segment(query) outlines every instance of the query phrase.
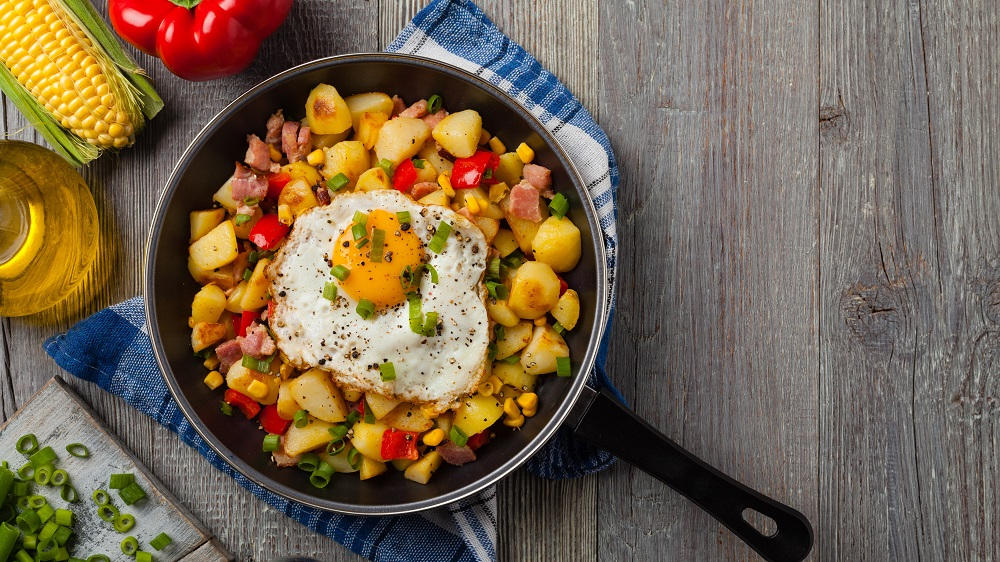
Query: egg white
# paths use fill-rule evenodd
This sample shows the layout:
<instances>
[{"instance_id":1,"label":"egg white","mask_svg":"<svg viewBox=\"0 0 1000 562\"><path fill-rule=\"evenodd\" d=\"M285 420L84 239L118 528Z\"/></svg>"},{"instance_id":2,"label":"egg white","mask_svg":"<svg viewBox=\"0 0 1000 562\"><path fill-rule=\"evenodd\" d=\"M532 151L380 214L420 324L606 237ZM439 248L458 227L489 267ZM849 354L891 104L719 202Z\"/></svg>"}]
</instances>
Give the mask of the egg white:
<instances>
[{"instance_id":1,"label":"egg white","mask_svg":"<svg viewBox=\"0 0 1000 562\"><path fill-rule=\"evenodd\" d=\"M485 306L486 293L483 283L489 245L479 228L465 217L445 207L420 205L405 195L393 190L339 194L330 204L313 208L297 218L287 241L268 270L275 307L269 323L280 351L298 368L318 367L330 372L335 381L345 387L445 409L458 398L474 391L483 378L489 340L489 323ZM340 233L350 230L356 210L367 214L378 208L389 212L410 211L412 232L423 242L427 258L439 274L436 285L426 273L421 281L422 313L437 311L442 329L437 336L423 336L410 330L409 309L406 302L377 311L368 321L356 313L357 302L338 286L338 297L332 302L322 297L325 283L332 281L330 257ZM442 219L454 227L442 253L434 253L426 247ZM383 382L378 365L387 361L394 363L396 381Z\"/></svg>"}]
</instances>

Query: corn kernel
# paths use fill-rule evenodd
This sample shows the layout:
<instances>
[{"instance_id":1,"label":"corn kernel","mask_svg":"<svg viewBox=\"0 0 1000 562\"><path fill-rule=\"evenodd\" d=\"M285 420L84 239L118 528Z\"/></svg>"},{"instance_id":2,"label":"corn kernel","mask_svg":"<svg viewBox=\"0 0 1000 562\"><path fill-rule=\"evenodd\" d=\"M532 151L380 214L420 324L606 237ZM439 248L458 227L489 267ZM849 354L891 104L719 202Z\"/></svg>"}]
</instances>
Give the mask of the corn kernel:
<instances>
[{"instance_id":1,"label":"corn kernel","mask_svg":"<svg viewBox=\"0 0 1000 562\"><path fill-rule=\"evenodd\" d=\"M450 180L450 176L446 173L441 173L438 177L438 182L448 197L454 197L455 193Z\"/></svg>"},{"instance_id":2,"label":"corn kernel","mask_svg":"<svg viewBox=\"0 0 1000 562\"><path fill-rule=\"evenodd\" d=\"M279 162L282 158L282 153L273 145L269 145L269 155L271 160L275 162Z\"/></svg>"},{"instance_id":3,"label":"corn kernel","mask_svg":"<svg viewBox=\"0 0 1000 562\"><path fill-rule=\"evenodd\" d=\"M497 137L495 136L490 139L488 144L490 148L494 153L498 155L502 154L506 152L506 147L502 141Z\"/></svg>"},{"instance_id":4,"label":"corn kernel","mask_svg":"<svg viewBox=\"0 0 1000 562\"><path fill-rule=\"evenodd\" d=\"M278 212L279 222L284 225L288 226L292 224L294 219L292 212L288 204L279 204L278 208Z\"/></svg>"},{"instance_id":5,"label":"corn kernel","mask_svg":"<svg viewBox=\"0 0 1000 562\"><path fill-rule=\"evenodd\" d=\"M521 416L521 412L513 398L507 398L504 402L503 409L504 413L509 417L513 418Z\"/></svg>"},{"instance_id":6,"label":"corn kernel","mask_svg":"<svg viewBox=\"0 0 1000 562\"><path fill-rule=\"evenodd\" d=\"M478 390L478 394L482 396L490 396L494 394L495 390L490 381L485 381L479 386Z\"/></svg>"},{"instance_id":7,"label":"corn kernel","mask_svg":"<svg viewBox=\"0 0 1000 562\"><path fill-rule=\"evenodd\" d=\"M516 152L522 163L527 164L532 162L534 158L535 154L534 150L529 146L523 142L517 147Z\"/></svg>"},{"instance_id":8,"label":"corn kernel","mask_svg":"<svg viewBox=\"0 0 1000 562\"><path fill-rule=\"evenodd\" d=\"M481 129L481 133L478 145L486 145L492 137L491 133L485 129Z\"/></svg>"},{"instance_id":9,"label":"corn kernel","mask_svg":"<svg viewBox=\"0 0 1000 562\"><path fill-rule=\"evenodd\" d=\"M501 390L503 386L503 382L495 375L489 376L488 383L492 386L493 390L493 394L495 394Z\"/></svg>"},{"instance_id":10,"label":"corn kernel","mask_svg":"<svg viewBox=\"0 0 1000 562\"><path fill-rule=\"evenodd\" d=\"M521 411L524 417L533 417L537 412L537 408L527 408Z\"/></svg>"},{"instance_id":11,"label":"corn kernel","mask_svg":"<svg viewBox=\"0 0 1000 562\"><path fill-rule=\"evenodd\" d=\"M223 384L224 380L221 374L218 371L214 370L207 374L203 381L206 386L213 390L217 389Z\"/></svg>"},{"instance_id":12,"label":"corn kernel","mask_svg":"<svg viewBox=\"0 0 1000 562\"><path fill-rule=\"evenodd\" d=\"M519 415L516 417L507 417L503 420L503 424L508 427L515 428L520 428L525 422L525 418L523 415Z\"/></svg>"},{"instance_id":13,"label":"corn kernel","mask_svg":"<svg viewBox=\"0 0 1000 562\"><path fill-rule=\"evenodd\" d=\"M317 166L321 164L325 161L325 155L322 149L316 149L307 155L307 163L313 166Z\"/></svg>"},{"instance_id":14,"label":"corn kernel","mask_svg":"<svg viewBox=\"0 0 1000 562\"><path fill-rule=\"evenodd\" d=\"M436 446L440 444L444 439L445 435L443 429L437 428L428 432L423 435L422 440L425 445L432 446Z\"/></svg>"},{"instance_id":15,"label":"corn kernel","mask_svg":"<svg viewBox=\"0 0 1000 562\"><path fill-rule=\"evenodd\" d=\"M476 197L472 194L466 194L465 198L466 206L473 215L478 215L481 211L480 204Z\"/></svg>"},{"instance_id":16,"label":"corn kernel","mask_svg":"<svg viewBox=\"0 0 1000 562\"><path fill-rule=\"evenodd\" d=\"M210 370L215 370L219 366L220 362L217 356L213 354L206 359L203 363L204 367Z\"/></svg>"},{"instance_id":17,"label":"corn kernel","mask_svg":"<svg viewBox=\"0 0 1000 562\"><path fill-rule=\"evenodd\" d=\"M509 190L509 186L505 182L500 182L491 186L490 185L489 198L492 203L497 203L501 202L506 195Z\"/></svg>"},{"instance_id":18,"label":"corn kernel","mask_svg":"<svg viewBox=\"0 0 1000 562\"><path fill-rule=\"evenodd\" d=\"M247 393L254 398L260 400L266 397L269 390L266 384L258 380L253 380L247 387Z\"/></svg>"},{"instance_id":19,"label":"corn kernel","mask_svg":"<svg viewBox=\"0 0 1000 562\"><path fill-rule=\"evenodd\" d=\"M517 397L516 402L523 410L533 410L537 408L538 400L537 394L532 392L526 392Z\"/></svg>"}]
</instances>

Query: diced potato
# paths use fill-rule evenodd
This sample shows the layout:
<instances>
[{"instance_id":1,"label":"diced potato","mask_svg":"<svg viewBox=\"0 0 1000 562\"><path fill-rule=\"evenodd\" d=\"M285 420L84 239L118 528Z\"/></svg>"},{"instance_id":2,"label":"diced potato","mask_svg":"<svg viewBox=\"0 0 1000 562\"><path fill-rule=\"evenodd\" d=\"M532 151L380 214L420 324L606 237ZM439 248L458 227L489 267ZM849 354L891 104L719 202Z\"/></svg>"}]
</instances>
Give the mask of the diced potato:
<instances>
[{"instance_id":1,"label":"diced potato","mask_svg":"<svg viewBox=\"0 0 1000 562\"><path fill-rule=\"evenodd\" d=\"M419 157L431 163L438 173L451 173L454 163L440 155L438 151L436 141L429 139L418 153Z\"/></svg>"},{"instance_id":2,"label":"diced potato","mask_svg":"<svg viewBox=\"0 0 1000 562\"><path fill-rule=\"evenodd\" d=\"M214 344L222 340L226 334L226 329L224 324L204 322L196 322L192 329L191 341L193 350L197 352L201 351Z\"/></svg>"},{"instance_id":3,"label":"diced potato","mask_svg":"<svg viewBox=\"0 0 1000 562\"><path fill-rule=\"evenodd\" d=\"M247 288L247 281L242 281L232 290L228 296L226 306L226 310L235 313L240 313L243 311L242 306L242 300Z\"/></svg>"},{"instance_id":4,"label":"diced potato","mask_svg":"<svg viewBox=\"0 0 1000 562\"><path fill-rule=\"evenodd\" d=\"M290 425L284 437L284 448L286 453L290 456L297 456L324 446L328 444L331 440L331 435L328 431L333 425L311 417L308 424L301 428L295 426L294 424Z\"/></svg>"},{"instance_id":5,"label":"diced potato","mask_svg":"<svg viewBox=\"0 0 1000 562\"><path fill-rule=\"evenodd\" d=\"M261 373L244 367L240 361L231 366L229 370L226 374L226 383L228 387L241 393L250 396L253 394L249 389L251 384L255 382L262 383L267 386L267 393L257 401L264 405L273 404L277 401L280 388L280 379L268 373Z\"/></svg>"},{"instance_id":6,"label":"diced potato","mask_svg":"<svg viewBox=\"0 0 1000 562\"><path fill-rule=\"evenodd\" d=\"M193 279L204 285L205 284L213 283L224 289L228 290L235 285L232 264L229 264L220 268L204 269L198 266L189 255L188 262L188 269Z\"/></svg>"},{"instance_id":7,"label":"diced potato","mask_svg":"<svg viewBox=\"0 0 1000 562\"><path fill-rule=\"evenodd\" d=\"M493 373L506 385L508 385L519 391L526 392L531 392L535 390L537 375L528 374L520 363L509 364L500 362L496 362L493 366Z\"/></svg>"},{"instance_id":8,"label":"diced potato","mask_svg":"<svg viewBox=\"0 0 1000 562\"><path fill-rule=\"evenodd\" d=\"M401 403L380 420L384 423L399 430L414 432L423 432L433 427L434 422L424 415L420 407L409 403Z\"/></svg>"},{"instance_id":9,"label":"diced potato","mask_svg":"<svg viewBox=\"0 0 1000 562\"><path fill-rule=\"evenodd\" d=\"M289 175L292 180L300 179L305 181L310 186L317 185L321 179L319 171L313 166L304 161L299 161L287 164L281 167L281 170Z\"/></svg>"},{"instance_id":10,"label":"diced potato","mask_svg":"<svg viewBox=\"0 0 1000 562\"><path fill-rule=\"evenodd\" d=\"M508 305L506 300L500 299L486 299L486 306L489 318L506 327L513 327L519 323L520 319Z\"/></svg>"},{"instance_id":11,"label":"diced potato","mask_svg":"<svg viewBox=\"0 0 1000 562\"><path fill-rule=\"evenodd\" d=\"M436 449L425 454L422 458L408 466L404 472L404 477L409 480L422 484L426 484L432 475L441 465L443 460Z\"/></svg>"},{"instance_id":12,"label":"diced potato","mask_svg":"<svg viewBox=\"0 0 1000 562\"><path fill-rule=\"evenodd\" d=\"M319 84L309 94L306 104L306 116L310 129L319 134L336 134L351 128L352 122L350 109L335 87L325 84Z\"/></svg>"},{"instance_id":13,"label":"diced potato","mask_svg":"<svg viewBox=\"0 0 1000 562\"><path fill-rule=\"evenodd\" d=\"M572 289L567 289L565 293L559 298L555 307L551 312L552 316L558 321L561 326L567 330L571 330L576 326L580 312L580 304L579 297L576 291Z\"/></svg>"},{"instance_id":14,"label":"diced potato","mask_svg":"<svg viewBox=\"0 0 1000 562\"><path fill-rule=\"evenodd\" d=\"M495 177L509 186L513 186L521 181L524 164L515 152L508 152L499 156L499 164L495 173Z\"/></svg>"},{"instance_id":15,"label":"diced potato","mask_svg":"<svg viewBox=\"0 0 1000 562\"><path fill-rule=\"evenodd\" d=\"M544 263L535 261L527 261L516 270L512 279L508 300L508 305L519 317L527 319L534 319L542 316L555 306L559 299L560 281L550 266Z\"/></svg>"},{"instance_id":16,"label":"diced potato","mask_svg":"<svg viewBox=\"0 0 1000 562\"><path fill-rule=\"evenodd\" d=\"M563 337L548 325L535 327L531 340L521 355L521 363L527 374L536 375L555 372L557 367L557 357L569 357L569 349Z\"/></svg>"},{"instance_id":17,"label":"diced potato","mask_svg":"<svg viewBox=\"0 0 1000 562\"><path fill-rule=\"evenodd\" d=\"M501 208L497 204L490 202L487 193L481 188L477 187L473 189L467 189L455 190L455 201L459 204L460 208L467 206L467 196L470 195L474 196L479 206L479 211L474 214L495 219L500 219L504 218L504 214Z\"/></svg>"},{"instance_id":18,"label":"diced potato","mask_svg":"<svg viewBox=\"0 0 1000 562\"><path fill-rule=\"evenodd\" d=\"M201 322L212 323L217 322L222 313L225 309L226 301L226 296L224 291L219 287L215 285L206 285L196 294L192 302L192 311L191 315L192 321L196 324Z\"/></svg>"},{"instance_id":19,"label":"diced potato","mask_svg":"<svg viewBox=\"0 0 1000 562\"><path fill-rule=\"evenodd\" d=\"M269 283L265 273L266 268L270 263L270 259L263 258L258 260L252 273L246 285L240 304L241 309L245 311L250 310L258 310L267 304Z\"/></svg>"},{"instance_id":20,"label":"diced potato","mask_svg":"<svg viewBox=\"0 0 1000 562\"><path fill-rule=\"evenodd\" d=\"M390 428L385 424L380 422L371 424L360 422L355 424L353 429L354 435L351 440L354 447L364 456L371 459L381 461L385 460L381 455L381 449L382 437L385 431Z\"/></svg>"},{"instance_id":21,"label":"diced potato","mask_svg":"<svg viewBox=\"0 0 1000 562\"><path fill-rule=\"evenodd\" d=\"M194 242L202 237L222 222L226 214L225 209L220 208L197 211L193 211L189 214L190 218L190 242Z\"/></svg>"},{"instance_id":22,"label":"diced potato","mask_svg":"<svg viewBox=\"0 0 1000 562\"><path fill-rule=\"evenodd\" d=\"M473 221L480 229L483 233L488 244L492 242L499 230L499 221L496 219L483 216L475 216Z\"/></svg>"},{"instance_id":23,"label":"diced potato","mask_svg":"<svg viewBox=\"0 0 1000 562\"><path fill-rule=\"evenodd\" d=\"M381 92L371 92L352 95L344 99L351 113L353 126L357 131L362 115L367 112L377 112L382 113L388 116L392 113L393 107L392 99L386 94Z\"/></svg>"},{"instance_id":24,"label":"diced potato","mask_svg":"<svg viewBox=\"0 0 1000 562\"><path fill-rule=\"evenodd\" d=\"M363 392L352 389L346 388L342 388L341 391L345 401L350 402L355 402L359 401L363 396Z\"/></svg>"},{"instance_id":25,"label":"diced potato","mask_svg":"<svg viewBox=\"0 0 1000 562\"><path fill-rule=\"evenodd\" d=\"M379 475L387 471L387 465L383 462L371 459L366 457L362 457L360 468L360 480L366 480Z\"/></svg>"},{"instance_id":26,"label":"diced potato","mask_svg":"<svg viewBox=\"0 0 1000 562\"><path fill-rule=\"evenodd\" d=\"M391 399L381 395L373 393L366 393L365 398L368 406L376 419L381 419L387 415L402 402L399 400Z\"/></svg>"},{"instance_id":27,"label":"diced potato","mask_svg":"<svg viewBox=\"0 0 1000 562\"><path fill-rule=\"evenodd\" d=\"M230 179L225 182L213 196L213 199L230 212L235 212L241 203L235 200L232 194L232 180Z\"/></svg>"},{"instance_id":28,"label":"diced potato","mask_svg":"<svg viewBox=\"0 0 1000 562\"><path fill-rule=\"evenodd\" d=\"M293 396L292 385L290 380L280 382L276 405L278 415L283 419L288 420L292 420L296 412L301 409L298 403Z\"/></svg>"},{"instance_id":29,"label":"diced potato","mask_svg":"<svg viewBox=\"0 0 1000 562\"><path fill-rule=\"evenodd\" d=\"M236 235L231 221L223 221L209 232L190 245L189 252L194 265L201 270L210 270L222 267L236 259L238 252Z\"/></svg>"},{"instance_id":30,"label":"diced potato","mask_svg":"<svg viewBox=\"0 0 1000 562\"><path fill-rule=\"evenodd\" d=\"M361 174L358 178L356 184L356 191L362 191L387 190L392 188L390 179L384 170L379 167L373 167Z\"/></svg>"},{"instance_id":31,"label":"diced potato","mask_svg":"<svg viewBox=\"0 0 1000 562\"><path fill-rule=\"evenodd\" d=\"M532 252L535 260L549 264L555 272L566 272L571 270L577 265L581 255L581 233L574 223L567 217L559 218L553 216L541 223L532 241Z\"/></svg>"},{"instance_id":32,"label":"diced potato","mask_svg":"<svg viewBox=\"0 0 1000 562\"><path fill-rule=\"evenodd\" d=\"M450 203L450 199L444 190L437 190L419 199L418 202L423 205L438 205L447 207Z\"/></svg>"},{"instance_id":33,"label":"diced potato","mask_svg":"<svg viewBox=\"0 0 1000 562\"><path fill-rule=\"evenodd\" d=\"M348 178L347 187L351 188L355 186L360 175L369 169L369 153L362 143L358 141L343 141L325 150L325 164L321 171L324 177L330 178L342 173Z\"/></svg>"},{"instance_id":34,"label":"diced potato","mask_svg":"<svg viewBox=\"0 0 1000 562\"><path fill-rule=\"evenodd\" d=\"M314 368L291 380L291 391L294 398L301 408L307 410L310 415L327 422L335 423L345 421L348 413L347 407L339 390L332 381L328 373L322 370Z\"/></svg>"},{"instance_id":35,"label":"diced potato","mask_svg":"<svg viewBox=\"0 0 1000 562\"><path fill-rule=\"evenodd\" d=\"M278 200L279 205L287 205L295 217L300 215L304 212L318 205L318 202L309 184L304 180L299 179L290 181L282 190Z\"/></svg>"},{"instance_id":36,"label":"diced potato","mask_svg":"<svg viewBox=\"0 0 1000 562\"><path fill-rule=\"evenodd\" d=\"M353 447L349 445L335 455L331 455L325 452L321 453L319 456L322 460L334 468L335 472L340 473L351 473L358 472L359 468L353 467L349 461L348 456Z\"/></svg>"},{"instance_id":37,"label":"diced potato","mask_svg":"<svg viewBox=\"0 0 1000 562\"><path fill-rule=\"evenodd\" d=\"M447 412L440 415L434 420L437 427L443 430L446 436L449 434L451 427L453 423L453 416L451 412Z\"/></svg>"},{"instance_id":38,"label":"diced potato","mask_svg":"<svg viewBox=\"0 0 1000 562\"><path fill-rule=\"evenodd\" d=\"M432 182L436 183L439 173L435 165L431 161L421 158L422 167L415 167L417 175L415 183L428 182Z\"/></svg>"},{"instance_id":39,"label":"diced potato","mask_svg":"<svg viewBox=\"0 0 1000 562\"><path fill-rule=\"evenodd\" d=\"M463 398L459 407L454 411L454 426L458 427L467 436L472 436L484 430L492 425L503 415L503 406L492 396L484 396L476 394Z\"/></svg>"},{"instance_id":40,"label":"diced potato","mask_svg":"<svg viewBox=\"0 0 1000 562\"><path fill-rule=\"evenodd\" d=\"M501 207L504 210L505 218L511 228L512 233L520 248L525 255L531 255L532 243L534 238L542 222L537 223L516 217L507 212L507 199ZM541 213L543 221L548 218L549 214L547 206L541 205Z\"/></svg>"},{"instance_id":41,"label":"diced potato","mask_svg":"<svg viewBox=\"0 0 1000 562\"><path fill-rule=\"evenodd\" d=\"M388 115L381 112L365 112L361 117L356 131L355 140L361 142L366 149L372 149L376 142L381 128L388 119Z\"/></svg>"},{"instance_id":42,"label":"diced potato","mask_svg":"<svg viewBox=\"0 0 1000 562\"><path fill-rule=\"evenodd\" d=\"M497 233L492 243L499 253L500 257L506 257L519 248L518 244L514 237L513 233L507 229L500 229Z\"/></svg>"},{"instance_id":43,"label":"diced potato","mask_svg":"<svg viewBox=\"0 0 1000 562\"><path fill-rule=\"evenodd\" d=\"M468 109L456 113L452 113L443 119L434 127L433 138L446 150L455 157L464 158L472 156L476 151L482 131L482 119L479 113L472 109Z\"/></svg>"},{"instance_id":44,"label":"diced potato","mask_svg":"<svg viewBox=\"0 0 1000 562\"><path fill-rule=\"evenodd\" d=\"M515 325L504 329L504 337L496 340L496 359L500 360L516 353L525 347L532 338L533 324L528 321L522 321Z\"/></svg>"},{"instance_id":45,"label":"diced potato","mask_svg":"<svg viewBox=\"0 0 1000 562\"><path fill-rule=\"evenodd\" d=\"M380 130L374 149L378 159L388 159L394 166L398 166L403 160L414 157L430 135L430 129L425 122L416 118L398 117L385 123Z\"/></svg>"},{"instance_id":46,"label":"diced potato","mask_svg":"<svg viewBox=\"0 0 1000 562\"><path fill-rule=\"evenodd\" d=\"M400 458L402 459L393 459L390 463L393 467L395 469L402 472L416 461L407 459Z\"/></svg>"},{"instance_id":47,"label":"diced potato","mask_svg":"<svg viewBox=\"0 0 1000 562\"><path fill-rule=\"evenodd\" d=\"M263 215L263 213L259 206L252 207L252 214L249 215L250 219L245 221L240 224L236 224L236 217L233 217L232 221L235 234L238 239L245 240L249 239L250 232Z\"/></svg>"},{"instance_id":48,"label":"diced potato","mask_svg":"<svg viewBox=\"0 0 1000 562\"><path fill-rule=\"evenodd\" d=\"M352 131L349 129L341 133L324 135L316 134L312 134L311 137L312 144L314 148L325 149L349 138Z\"/></svg>"}]
</instances>

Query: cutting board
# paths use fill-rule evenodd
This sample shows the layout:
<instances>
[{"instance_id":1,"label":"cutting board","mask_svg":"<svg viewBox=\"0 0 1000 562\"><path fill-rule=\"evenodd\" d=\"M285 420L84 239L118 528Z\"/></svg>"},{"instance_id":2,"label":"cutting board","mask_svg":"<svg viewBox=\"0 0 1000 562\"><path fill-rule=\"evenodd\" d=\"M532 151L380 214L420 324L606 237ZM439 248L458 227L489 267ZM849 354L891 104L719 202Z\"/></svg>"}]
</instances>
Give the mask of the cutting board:
<instances>
[{"instance_id":1,"label":"cutting board","mask_svg":"<svg viewBox=\"0 0 1000 562\"><path fill-rule=\"evenodd\" d=\"M41 446L51 446L59 457L57 467L67 470L81 500L71 506L76 514L74 554L81 558L98 553L106 554L113 560L132 561L120 551L120 541L130 535L136 537L142 550L149 551L157 562L214 562L232 559L211 534L104 425L90 407L61 379L54 377L27 402L16 414L0 427L0 460L6 459L14 471L28 461L16 449L16 442L23 435L33 432ZM137 524L125 534L119 533L98 517L91 495L98 488L108 490L116 507L135 516ZM115 491L108 489L109 475L113 473L132 473L149 498L127 507ZM34 485L34 493L44 495L53 507L67 507L56 487ZM174 541L160 552L149 547L149 541L162 532L167 533ZM90 458L75 458L66 451L66 445L79 442L90 449Z\"/></svg>"}]
</instances>

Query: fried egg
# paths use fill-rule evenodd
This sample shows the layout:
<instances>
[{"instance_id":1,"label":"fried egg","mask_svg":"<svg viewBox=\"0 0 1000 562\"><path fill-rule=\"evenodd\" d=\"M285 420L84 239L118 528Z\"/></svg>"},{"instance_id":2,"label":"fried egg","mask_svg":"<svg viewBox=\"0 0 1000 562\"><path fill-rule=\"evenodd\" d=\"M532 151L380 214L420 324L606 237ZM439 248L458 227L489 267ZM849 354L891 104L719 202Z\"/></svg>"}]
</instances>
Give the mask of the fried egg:
<instances>
[{"instance_id":1,"label":"fried egg","mask_svg":"<svg viewBox=\"0 0 1000 562\"><path fill-rule=\"evenodd\" d=\"M474 391L484 376L489 336L483 279L486 268L488 244L479 228L465 217L445 207L420 205L404 194L392 190L340 194L328 205L316 207L298 216L287 241L267 271L275 304L269 322L278 347L290 363L301 369L316 367L329 371L339 386L375 393L444 410L463 395ZM419 334L411 324L411 300L418 302L423 319L437 313L437 326ZM443 221L453 228L439 254L431 249L431 241ZM381 260L371 258L377 229L385 235ZM383 381L381 364L392 363L396 380ZM357 310L364 300L374 306L374 314L366 319ZM350 272L341 280L331 272L339 265ZM330 300L332 290L323 291L332 282L338 294ZM401 222L399 214L409 212L409 223ZM411 272L424 271L407 283Z\"/></svg>"}]
</instances>

